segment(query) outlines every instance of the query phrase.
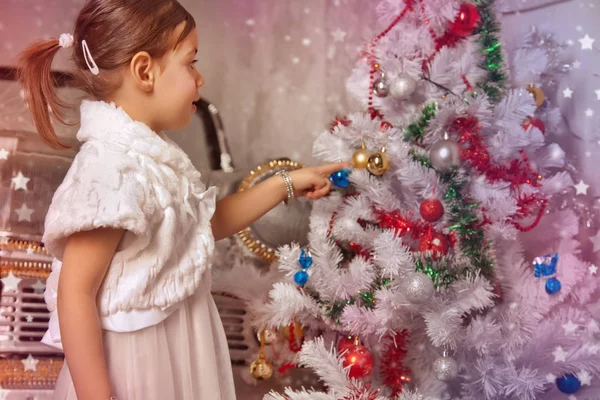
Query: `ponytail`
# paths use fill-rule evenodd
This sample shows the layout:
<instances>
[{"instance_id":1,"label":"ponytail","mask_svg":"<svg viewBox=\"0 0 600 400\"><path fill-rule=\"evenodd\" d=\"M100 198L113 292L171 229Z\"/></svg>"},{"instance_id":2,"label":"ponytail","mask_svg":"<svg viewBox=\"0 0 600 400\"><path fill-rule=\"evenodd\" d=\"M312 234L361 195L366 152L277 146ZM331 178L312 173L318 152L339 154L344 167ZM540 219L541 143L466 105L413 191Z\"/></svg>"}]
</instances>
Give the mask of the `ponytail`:
<instances>
[{"instance_id":1,"label":"ponytail","mask_svg":"<svg viewBox=\"0 0 600 400\"><path fill-rule=\"evenodd\" d=\"M19 54L18 61L19 78L22 83L25 95L25 99L29 107L34 124L42 140L54 149L62 150L70 148L59 140L51 121L51 116L63 124L68 125L64 116L63 110L69 106L58 97L51 71L52 62L57 52L62 48L59 43L59 39L45 39L35 42Z\"/></svg>"}]
</instances>

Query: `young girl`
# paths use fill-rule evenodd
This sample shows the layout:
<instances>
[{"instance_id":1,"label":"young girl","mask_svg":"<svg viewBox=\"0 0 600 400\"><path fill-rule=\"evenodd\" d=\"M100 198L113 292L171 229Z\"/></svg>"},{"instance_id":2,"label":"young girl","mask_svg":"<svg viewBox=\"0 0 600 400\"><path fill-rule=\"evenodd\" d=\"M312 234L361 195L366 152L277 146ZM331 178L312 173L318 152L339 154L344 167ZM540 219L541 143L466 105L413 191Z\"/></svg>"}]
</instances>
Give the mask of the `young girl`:
<instances>
[{"instance_id":1,"label":"young girl","mask_svg":"<svg viewBox=\"0 0 600 400\"><path fill-rule=\"evenodd\" d=\"M20 55L21 76L34 122L42 139L55 148L65 148L53 131L51 116L62 122L62 104L54 91L50 73L53 56L62 49L72 47L76 81L92 100L84 100L81 106L81 126L76 138L83 144L48 210L43 241L56 260L45 297L52 313L50 328L43 341L65 349L66 362L57 383L54 399L105 400L228 400L236 398L225 335L210 292L210 259L215 241L237 233L284 200L299 195L316 200L331 191L328 175L349 165L341 163L303 169L269 179L253 188L215 203L215 188L206 189L189 157L161 132L180 129L189 124L203 79L194 66L198 38L192 16L175 0L90 0L77 17L74 33L37 42Z\"/></svg>"}]
</instances>

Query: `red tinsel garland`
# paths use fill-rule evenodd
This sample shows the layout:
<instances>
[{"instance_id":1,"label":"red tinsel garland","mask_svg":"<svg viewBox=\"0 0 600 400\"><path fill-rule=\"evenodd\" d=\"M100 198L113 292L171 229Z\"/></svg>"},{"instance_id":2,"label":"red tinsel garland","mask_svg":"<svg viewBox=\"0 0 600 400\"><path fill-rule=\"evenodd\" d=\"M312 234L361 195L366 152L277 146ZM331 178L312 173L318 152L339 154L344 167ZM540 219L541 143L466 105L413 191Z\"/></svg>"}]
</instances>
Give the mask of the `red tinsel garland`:
<instances>
[{"instance_id":1,"label":"red tinsel garland","mask_svg":"<svg viewBox=\"0 0 600 400\"><path fill-rule=\"evenodd\" d=\"M396 396L402 392L404 384L410 382L411 371L402 364L407 354L407 347L409 336L408 331L402 331L390 336L386 340L385 349L382 355L380 363L381 365L380 370L383 383L392 390L392 396Z\"/></svg>"},{"instance_id":2,"label":"red tinsel garland","mask_svg":"<svg viewBox=\"0 0 600 400\"><path fill-rule=\"evenodd\" d=\"M459 141L463 146L461 150L461 158L473 169L486 177L488 181L493 182L503 181L510 183L512 191L518 191L521 185L528 185L534 187L540 187L541 176L534 171L525 153L521 151L521 159L512 161L504 165L495 164L484 142L483 137L479 134L481 127L477 118L473 117L459 117L449 126L449 131L459 134ZM525 227L514 221L514 225L521 231L528 231L537 226L546 208L547 203L546 199L541 199L536 195L521 196L517 194L517 217L527 217L535 214L533 210L538 209L536 217L533 223Z\"/></svg>"}]
</instances>

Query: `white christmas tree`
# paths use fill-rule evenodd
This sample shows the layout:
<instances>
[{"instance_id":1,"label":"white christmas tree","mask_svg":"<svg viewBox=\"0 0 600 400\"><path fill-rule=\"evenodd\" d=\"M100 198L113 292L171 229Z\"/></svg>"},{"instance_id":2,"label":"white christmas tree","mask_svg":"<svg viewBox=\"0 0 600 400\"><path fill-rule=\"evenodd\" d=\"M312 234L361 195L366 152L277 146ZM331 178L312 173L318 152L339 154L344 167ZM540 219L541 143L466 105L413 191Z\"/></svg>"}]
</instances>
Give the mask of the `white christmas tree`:
<instances>
[{"instance_id":1,"label":"white christmas tree","mask_svg":"<svg viewBox=\"0 0 600 400\"><path fill-rule=\"evenodd\" d=\"M354 168L331 176L338 189L329 197L314 203L308 249L292 246L279 249L280 268L288 277L273 286L268 304L257 304L256 325L262 328L298 323L322 336L305 342L297 360L300 365L314 368L327 387L326 392L288 390L284 395L272 393L265 399L366 399L565 399L576 392L577 399L597 399L600 392L600 351L598 309L585 303L595 304L598 286L594 266L579 260L578 219L571 211L551 212L551 198L573 185L570 175L562 170L565 154L557 144L546 144L546 138L560 128L560 113L545 99L544 90L553 90L546 77L559 72L559 46L544 44L537 30L510 47L510 64L502 46L491 0L454 1L444 0L386 0L376 7L384 29L367 45L346 86L367 110L336 119L331 129L318 136L313 153L324 161L352 159Z\"/></svg>"}]
</instances>

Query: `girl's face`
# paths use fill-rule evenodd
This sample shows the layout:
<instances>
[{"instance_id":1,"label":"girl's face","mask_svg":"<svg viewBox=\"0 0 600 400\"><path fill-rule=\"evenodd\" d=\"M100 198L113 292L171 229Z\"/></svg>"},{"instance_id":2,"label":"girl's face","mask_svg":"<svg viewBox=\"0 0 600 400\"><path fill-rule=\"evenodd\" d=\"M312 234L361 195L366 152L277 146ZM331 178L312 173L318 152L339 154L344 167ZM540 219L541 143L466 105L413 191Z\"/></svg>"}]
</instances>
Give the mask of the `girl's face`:
<instances>
[{"instance_id":1,"label":"girl's face","mask_svg":"<svg viewBox=\"0 0 600 400\"><path fill-rule=\"evenodd\" d=\"M204 79L195 67L198 44L197 32L195 28L178 44L174 50L166 53L162 61L162 68L156 79L154 88L156 96L157 105L156 109L159 114L155 116L160 122L161 128L165 130L176 130L181 129L189 125L192 115L196 110L193 102L199 100L200 96L198 90L204 83ZM174 31L175 38L179 35L179 28Z\"/></svg>"}]
</instances>

